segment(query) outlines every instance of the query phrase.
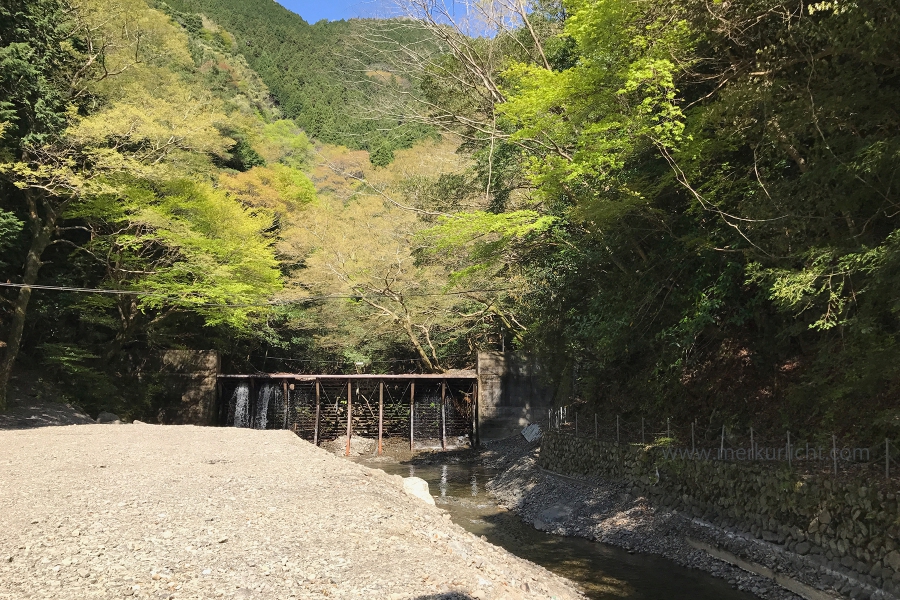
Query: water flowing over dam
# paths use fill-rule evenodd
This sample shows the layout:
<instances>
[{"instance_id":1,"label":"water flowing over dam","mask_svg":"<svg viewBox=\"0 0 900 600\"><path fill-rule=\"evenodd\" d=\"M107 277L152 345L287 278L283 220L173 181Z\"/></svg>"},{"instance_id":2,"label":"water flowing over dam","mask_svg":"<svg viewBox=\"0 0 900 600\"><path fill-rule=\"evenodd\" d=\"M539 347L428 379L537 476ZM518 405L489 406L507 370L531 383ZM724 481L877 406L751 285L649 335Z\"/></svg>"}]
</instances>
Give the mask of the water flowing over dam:
<instances>
[{"instance_id":1,"label":"water flowing over dam","mask_svg":"<svg viewBox=\"0 0 900 600\"><path fill-rule=\"evenodd\" d=\"M360 436L372 439L401 438L408 441L412 450L419 444L442 445L477 444L479 425L478 420L477 381L473 375L448 375L270 376L220 376L219 399L215 412L215 424L242 428L265 429L287 429L314 443L344 437Z\"/></svg>"}]
</instances>

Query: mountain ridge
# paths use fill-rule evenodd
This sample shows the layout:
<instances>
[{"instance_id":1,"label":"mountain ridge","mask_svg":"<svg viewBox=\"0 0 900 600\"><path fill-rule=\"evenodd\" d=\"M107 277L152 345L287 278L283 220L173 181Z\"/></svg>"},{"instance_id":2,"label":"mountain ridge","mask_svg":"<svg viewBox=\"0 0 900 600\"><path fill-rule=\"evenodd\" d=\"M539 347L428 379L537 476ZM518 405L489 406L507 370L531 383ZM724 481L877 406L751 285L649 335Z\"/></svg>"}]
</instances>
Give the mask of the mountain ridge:
<instances>
[{"instance_id":1,"label":"mountain ridge","mask_svg":"<svg viewBox=\"0 0 900 600\"><path fill-rule=\"evenodd\" d=\"M205 17L214 21L234 37L233 52L241 54L266 85L285 116L295 121L309 136L327 143L368 151L373 164L382 166L392 161L394 150L409 148L418 141L434 135L429 128L371 112L373 104L396 101L376 79L366 75L369 66L391 67L390 53L376 44L364 42L375 28L380 39L404 43L423 35L414 28L382 27L382 22L370 19L356 19L310 23L280 4L263 0L170 0L156 4L186 28Z\"/></svg>"}]
</instances>

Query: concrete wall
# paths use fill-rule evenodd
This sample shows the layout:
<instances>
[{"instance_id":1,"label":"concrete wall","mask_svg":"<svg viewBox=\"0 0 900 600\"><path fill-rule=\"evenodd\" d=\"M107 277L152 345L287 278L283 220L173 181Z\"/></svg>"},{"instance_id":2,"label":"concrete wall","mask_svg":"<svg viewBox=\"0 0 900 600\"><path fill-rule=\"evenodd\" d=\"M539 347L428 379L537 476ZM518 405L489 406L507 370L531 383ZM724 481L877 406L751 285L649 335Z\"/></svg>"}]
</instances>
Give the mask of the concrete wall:
<instances>
[{"instance_id":1,"label":"concrete wall","mask_svg":"<svg viewBox=\"0 0 900 600\"><path fill-rule=\"evenodd\" d=\"M162 354L161 372L168 400L166 408L160 412L160 421L172 424L184 424L207 425L214 424L216 403L217 379L220 369L220 357L216 351L170 350Z\"/></svg>"},{"instance_id":2,"label":"concrete wall","mask_svg":"<svg viewBox=\"0 0 900 600\"><path fill-rule=\"evenodd\" d=\"M835 479L829 476L801 476L788 469L767 464L665 458L660 448L612 443L550 431L542 439L539 463L545 469L568 475L591 475L628 482L631 494L647 496L658 505L671 507L727 528L734 528L807 558L832 580L836 587L843 581L841 592L854 598L869 597L872 588L882 589L894 594L900 593L900 515L897 495L873 481Z\"/></svg>"},{"instance_id":3,"label":"concrete wall","mask_svg":"<svg viewBox=\"0 0 900 600\"><path fill-rule=\"evenodd\" d=\"M478 354L479 400L479 435L482 440L497 439L515 434L530 423L547 420L547 411L552 405L555 391L544 379L541 367L532 359L508 353L482 352Z\"/></svg>"}]
</instances>

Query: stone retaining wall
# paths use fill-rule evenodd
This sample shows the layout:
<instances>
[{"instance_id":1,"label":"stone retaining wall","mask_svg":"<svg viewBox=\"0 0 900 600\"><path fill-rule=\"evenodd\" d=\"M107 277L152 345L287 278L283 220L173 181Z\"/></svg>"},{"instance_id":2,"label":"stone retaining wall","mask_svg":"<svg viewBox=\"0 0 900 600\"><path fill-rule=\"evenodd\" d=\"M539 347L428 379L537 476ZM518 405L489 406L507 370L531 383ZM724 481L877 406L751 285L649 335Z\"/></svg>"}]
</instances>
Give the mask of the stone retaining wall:
<instances>
[{"instance_id":1,"label":"stone retaining wall","mask_svg":"<svg viewBox=\"0 0 900 600\"><path fill-rule=\"evenodd\" d=\"M539 462L542 468L564 474L598 476L632 483L632 493L646 496L656 504L677 509L721 526L738 529L802 555L808 555L815 563L894 594L900 592L900 518L897 494L879 489L863 481L843 482L824 476L801 476L782 466L665 458L658 447L619 444L550 431L544 434Z\"/></svg>"}]
</instances>

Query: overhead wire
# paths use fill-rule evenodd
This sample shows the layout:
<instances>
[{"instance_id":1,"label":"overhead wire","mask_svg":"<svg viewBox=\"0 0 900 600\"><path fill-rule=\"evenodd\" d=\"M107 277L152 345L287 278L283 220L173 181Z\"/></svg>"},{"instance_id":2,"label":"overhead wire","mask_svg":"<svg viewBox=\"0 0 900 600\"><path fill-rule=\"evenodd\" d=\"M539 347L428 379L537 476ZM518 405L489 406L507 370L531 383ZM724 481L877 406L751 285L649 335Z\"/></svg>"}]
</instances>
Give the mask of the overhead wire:
<instances>
[{"instance_id":1,"label":"overhead wire","mask_svg":"<svg viewBox=\"0 0 900 600\"><path fill-rule=\"evenodd\" d=\"M358 362L350 359L342 360L330 360L302 359L283 357L271 356L267 356L265 360L294 362L343 365L346 364L354 364ZM422 361L418 358L410 359L374 360L369 360L361 361L366 364L408 362L412 362L417 363ZM470 356L467 354L455 354L446 356L443 358L460 358Z\"/></svg>"},{"instance_id":2,"label":"overhead wire","mask_svg":"<svg viewBox=\"0 0 900 600\"><path fill-rule=\"evenodd\" d=\"M363 294L326 294L287 300L281 300L257 303L192 303L192 307L203 308L257 308L287 306L337 299L343 299L358 300L363 298ZM0 282L0 287L12 288L16 289L27 288L34 290L43 290L76 293L89 293L122 296L132 295L168 299L172 299L173 295L137 290L122 290L99 288L91 288ZM458 296L473 293L494 293L512 290L516 288L499 288L497 289L476 289L444 292L422 293L411 293L403 294L404 297L439 297Z\"/></svg>"}]
</instances>

